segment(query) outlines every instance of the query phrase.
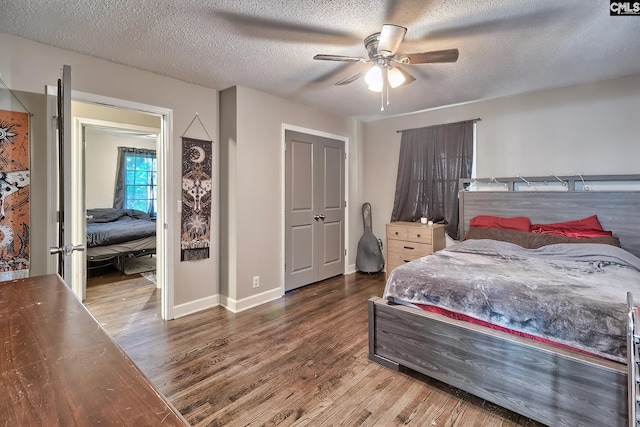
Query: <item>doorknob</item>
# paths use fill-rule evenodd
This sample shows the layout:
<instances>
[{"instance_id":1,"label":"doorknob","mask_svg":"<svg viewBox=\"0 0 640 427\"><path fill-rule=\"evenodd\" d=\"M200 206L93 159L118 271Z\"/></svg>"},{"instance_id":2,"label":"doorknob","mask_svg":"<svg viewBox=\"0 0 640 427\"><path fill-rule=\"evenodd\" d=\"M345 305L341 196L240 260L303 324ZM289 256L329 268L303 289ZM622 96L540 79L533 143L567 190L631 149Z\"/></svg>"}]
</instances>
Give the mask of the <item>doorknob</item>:
<instances>
[{"instance_id":1,"label":"doorknob","mask_svg":"<svg viewBox=\"0 0 640 427\"><path fill-rule=\"evenodd\" d=\"M68 246L58 247L50 247L49 251L51 255L61 253L65 255L66 256L70 255L74 251L84 251L86 246L82 245L66 245Z\"/></svg>"},{"instance_id":2,"label":"doorknob","mask_svg":"<svg viewBox=\"0 0 640 427\"><path fill-rule=\"evenodd\" d=\"M314 220L318 221L320 217L320 216L316 214L313 218L314 218Z\"/></svg>"},{"instance_id":3,"label":"doorknob","mask_svg":"<svg viewBox=\"0 0 640 427\"><path fill-rule=\"evenodd\" d=\"M324 222L325 216L324 214L320 214L319 216L318 214L319 219L322 219Z\"/></svg>"}]
</instances>

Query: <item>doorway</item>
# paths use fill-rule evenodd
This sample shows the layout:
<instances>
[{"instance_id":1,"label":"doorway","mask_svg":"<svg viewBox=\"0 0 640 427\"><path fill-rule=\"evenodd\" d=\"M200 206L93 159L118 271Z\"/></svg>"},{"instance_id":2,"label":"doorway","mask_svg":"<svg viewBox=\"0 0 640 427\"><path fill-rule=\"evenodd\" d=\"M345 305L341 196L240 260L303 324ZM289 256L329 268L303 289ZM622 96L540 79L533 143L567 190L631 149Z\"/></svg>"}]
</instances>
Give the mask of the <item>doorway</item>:
<instances>
[{"instance_id":1,"label":"doorway","mask_svg":"<svg viewBox=\"0 0 640 427\"><path fill-rule=\"evenodd\" d=\"M346 205L345 188L345 142L325 136L300 132L289 129L285 131L285 268L285 292L344 273L346 253L345 246L345 209Z\"/></svg>"},{"instance_id":2,"label":"doorway","mask_svg":"<svg viewBox=\"0 0 640 427\"><path fill-rule=\"evenodd\" d=\"M157 144L158 183L157 194L157 221L156 245L157 259L156 278L158 285L161 289L161 317L166 320L173 318L173 273L167 261L172 258L172 235L168 232L170 223L174 220L171 211L167 205L173 194L170 184L172 175L170 164L172 153L173 113L170 109L97 95L72 91L68 99L81 103L109 107L116 110L141 113L157 117L160 121L160 140ZM57 183L57 162L55 153L49 153L48 160L50 173L49 186L49 194L55 195ZM74 179L84 182L82 167L83 155L76 155L70 163L72 167L70 169ZM72 289L80 299L84 299L86 271L80 274L83 280L75 280ZM47 94L53 96L49 98L50 111L55 111L50 102L55 101L56 89L47 86ZM56 204L53 198L48 201L48 215L55 217ZM78 125L81 121L76 120L69 133L81 133L82 126ZM82 152L79 136L75 135L73 139L76 143L75 153ZM55 234L52 229L49 233L50 246L56 246ZM78 263L84 270L86 266L85 252L82 252L82 261ZM55 126L51 126L50 131L50 140L55 140ZM85 219L80 223L82 231L78 236L87 236L84 229ZM84 218L83 207L73 218ZM55 266L50 262L48 271L55 271Z\"/></svg>"},{"instance_id":3,"label":"doorway","mask_svg":"<svg viewBox=\"0 0 640 427\"><path fill-rule=\"evenodd\" d=\"M156 266L155 283L161 294L161 315L163 319L171 318L171 309L173 305L173 291L172 274L169 274L168 251L169 246L168 217L167 201L170 189L168 185L170 173L169 163L171 146L169 142L172 116L171 111L156 107L88 94L72 92L74 125L74 144L84 144L83 137L83 130L89 125L106 125L124 132L137 134L147 137L151 134L150 127L159 131L155 139L155 145L157 156L157 196L156 239L155 261ZM92 115L92 120L80 115ZM127 123L127 125L120 125L116 126L112 123ZM78 170L78 165L74 165L74 169ZM86 181L86 173L82 180Z\"/></svg>"},{"instance_id":4,"label":"doorway","mask_svg":"<svg viewBox=\"0 0 640 427\"><path fill-rule=\"evenodd\" d=\"M142 277L141 283L161 287L156 278L157 163L156 154L160 142L161 120L158 116L88 104L73 102L72 109L76 131L74 135L81 137L84 148L84 183L87 243L86 254L86 273L87 283L85 301L100 302L96 295L98 283L114 289L124 282ZM157 290L152 286L147 286L150 298Z\"/></svg>"}]
</instances>

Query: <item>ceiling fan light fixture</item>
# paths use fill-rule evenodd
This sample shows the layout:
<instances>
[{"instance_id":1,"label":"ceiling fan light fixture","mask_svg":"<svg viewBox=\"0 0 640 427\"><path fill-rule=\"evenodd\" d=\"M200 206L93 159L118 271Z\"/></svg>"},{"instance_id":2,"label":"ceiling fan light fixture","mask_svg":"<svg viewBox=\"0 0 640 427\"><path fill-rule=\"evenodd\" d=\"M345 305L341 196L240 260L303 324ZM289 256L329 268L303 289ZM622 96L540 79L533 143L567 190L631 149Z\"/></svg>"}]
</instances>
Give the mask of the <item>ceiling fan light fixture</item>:
<instances>
[{"instance_id":1,"label":"ceiling fan light fixture","mask_svg":"<svg viewBox=\"0 0 640 427\"><path fill-rule=\"evenodd\" d=\"M395 88L401 85L405 82L405 77L401 71L399 69L395 68L391 68L388 72L388 79L389 83L392 88Z\"/></svg>"},{"instance_id":2,"label":"ceiling fan light fixture","mask_svg":"<svg viewBox=\"0 0 640 427\"><path fill-rule=\"evenodd\" d=\"M321 54L315 55L313 59L320 60L367 63L372 62L373 66L366 73L364 79L370 91L381 93L381 111L384 111L384 106L389 104L390 89L409 84L417 79L402 67L417 64L444 63L452 63L458 60L459 52L457 48L406 54L399 53L400 46L404 39L407 28L392 24L384 24L380 32L371 34L364 39L364 44L368 54L368 58L362 58L349 56ZM337 85L344 85L352 83L364 74L364 69L335 83Z\"/></svg>"},{"instance_id":3,"label":"ceiling fan light fixture","mask_svg":"<svg viewBox=\"0 0 640 427\"><path fill-rule=\"evenodd\" d=\"M383 89L383 72L381 66L375 65L365 74L365 81L368 85L368 89L374 92L381 92ZM406 79L403 73L398 68L392 68L387 70L386 74L389 85L391 88L395 88L405 83Z\"/></svg>"},{"instance_id":4,"label":"ceiling fan light fixture","mask_svg":"<svg viewBox=\"0 0 640 427\"><path fill-rule=\"evenodd\" d=\"M382 71L381 67L377 65L373 65L366 74L364 79L368 86L370 91L378 92L382 91Z\"/></svg>"}]
</instances>

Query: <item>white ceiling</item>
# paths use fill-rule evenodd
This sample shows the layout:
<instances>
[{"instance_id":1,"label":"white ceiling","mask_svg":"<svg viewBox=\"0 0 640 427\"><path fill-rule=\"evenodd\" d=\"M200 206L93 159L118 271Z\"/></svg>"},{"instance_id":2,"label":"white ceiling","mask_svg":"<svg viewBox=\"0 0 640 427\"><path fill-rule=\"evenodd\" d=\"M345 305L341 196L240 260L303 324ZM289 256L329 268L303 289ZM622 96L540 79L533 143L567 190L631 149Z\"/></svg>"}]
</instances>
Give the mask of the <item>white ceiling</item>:
<instances>
[{"instance_id":1,"label":"white ceiling","mask_svg":"<svg viewBox=\"0 0 640 427\"><path fill-rule=\"evenodd\" d=\"M609 0L378 0L5 0L1 0L0 31L77 52L219 90L240 85L366 121L443 106L607 79L640 73L640 16L609 16ZM345 86L335 86L334 82L371 65L312 60L316 53L367 57L363 42L366 36L379 31L384 22L408 27L408 31L398 53L405 53L458 48L460 53L457 63L412 65L405 68L418 80L390 92L390 106L380 112L380 95L367 90L362 79Z\"/></svg>"}]
</instances>

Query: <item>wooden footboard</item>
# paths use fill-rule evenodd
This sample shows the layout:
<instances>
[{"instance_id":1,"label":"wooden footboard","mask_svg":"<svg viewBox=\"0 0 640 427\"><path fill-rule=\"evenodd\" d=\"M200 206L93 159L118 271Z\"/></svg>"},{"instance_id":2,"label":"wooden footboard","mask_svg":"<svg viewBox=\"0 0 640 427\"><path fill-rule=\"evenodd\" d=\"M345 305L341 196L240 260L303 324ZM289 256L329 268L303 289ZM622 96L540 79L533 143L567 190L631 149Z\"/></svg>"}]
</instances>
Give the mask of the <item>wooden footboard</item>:
<instances>
[{"instance_id":1,"label":"wooden footboard","mask_svg":"<svg viewBox=\"0 0 640 427\"><path fill-rule=\"evenodd\" d=\"M379 298L370 298L369 303L369 359L395 370L401 366L414 370L550 426L627 426L627 371L626 365L597 358L543 344L442 316L398 305L390 305Z\"/></svg>"}]
</instances>

